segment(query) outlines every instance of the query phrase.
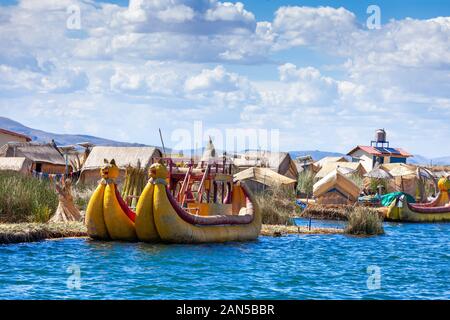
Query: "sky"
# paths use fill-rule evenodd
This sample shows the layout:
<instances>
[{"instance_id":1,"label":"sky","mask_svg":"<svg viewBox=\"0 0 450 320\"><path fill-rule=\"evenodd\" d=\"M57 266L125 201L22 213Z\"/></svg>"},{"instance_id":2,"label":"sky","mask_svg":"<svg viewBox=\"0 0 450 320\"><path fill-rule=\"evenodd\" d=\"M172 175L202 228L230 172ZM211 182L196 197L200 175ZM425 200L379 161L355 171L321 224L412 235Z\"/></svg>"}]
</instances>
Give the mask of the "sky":
<instances>
[{"instance_id":1,"label":"sky","mask_svg":"<svg viewBox=\"0 0 450 320\"><path fill-rule=\"evenodd\" d=\"M346 153L356 146L370 143L377 128L385 128L391 145L401 147L412 153L432 157L449 156L450 112L450 2L432 0L426 1L334 1L254 0L235 2L224 2L213 0L123 0L105 1L83 0L0 0L0 114L31 127L52 132L86 134L122 141L160 145L158 127L162 130L167 146L199 147L195 140L181 138L194 132L200 123L203 131L201 144L212 134L214 138L236 129L276 132L280 150L326 150Z\"/></svg>"}]
</instances>

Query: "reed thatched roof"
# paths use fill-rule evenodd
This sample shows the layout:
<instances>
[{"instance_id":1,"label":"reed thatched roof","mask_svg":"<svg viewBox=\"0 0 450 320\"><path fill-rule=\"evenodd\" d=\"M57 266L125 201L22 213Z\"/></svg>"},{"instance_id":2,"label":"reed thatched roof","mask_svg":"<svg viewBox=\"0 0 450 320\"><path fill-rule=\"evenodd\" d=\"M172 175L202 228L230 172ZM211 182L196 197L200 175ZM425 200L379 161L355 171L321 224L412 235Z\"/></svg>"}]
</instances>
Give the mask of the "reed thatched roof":
<instances>
[{"instance_id":1,"label":"reed thatched roof","mask_svg":"<svg viewBox=\"0 0 450 320\"><path fill-rule=\"evenodd\" d=\"M271 187L284 186L295 186L296 180L287 177L283 175L277 173L269 168L252 167L238 173L234 175L234 181L239 181L252 180Z\"/></svg>"},{"instance_id":2,"label":"reed thatched roof","mask_svg":"<svg viewBox=\"0 0 450 320\"><path fill-rule=\"evenodd\" d=\"M382 163L381 168L389 172L392 176L396 177L415 176L417 175L417 167L414 166L401 163L389 163L387 164L383 164Z\"/></svg>"},{"instance_id":3,"label":"reed thatched roof","mask_svg":"<svg viewBox=\"0 0 450 320\"><path fill-rule=\"evenodd\" d=\"M372 170L364 175L366 177L378 179L392 179L393 177L389 172L379 167L377 167Z\"/></svg>"},{"instance_id":4,"label":"reed thatched roof","mask_svg":"<svg viewBox=\"0 0 450 320\"><path fill-rule=\"evenodd\" d=\"M152 158L158 158L162 157L162 153L157 147L111 147L97 146L93 148L85 162L82 170L96 170L100 168L104 165L104 159L110 160L114 159L119 168L124 169L128 166L137 167L140 161L141 168L151 164Z\"/></svg>"},{"instance_id":5,"label":"reed thatched roof","mask_svg":"<svg viewBox=\"0 0 450 320\"><path fill-rule=\"evenodd\" d=\"M356 200L358 197L360 192L360 188L351 180L339 171L339 169L335 169L327 174L327 175L313 185L313 194L315 197L319 197L331 191L335 190L351 200Z\"/></svg>"},{"instance_id":6,"label":"reed thatched roof","mask_svg":"<svg viewBox=\"0 0 450 320\"><path fill-rule=\"evenodd\" d=\"M321 167L325 164L327 163L344 162L348 162L348 160L343 156L334 157L330 156L327 156L318 161L314 163L316 166Z\"/></svg>"},{"instance_id":7,"label":"reed thatched roof","mask_svg":"<svg viewBox=\"0 0 450 320\"><path fill-rule=\"evenodd\" d=\"M298 174L297 166L290 156L288 152L275 152L260 150L255 151L247 151L242 154L235 154L232 160L234 165L239 168L244 168L259 167L268 168L272 169L278 173L291 178L297 178Z\"/></svg>"},{"instance_id":8,"label":"reed thatched roof","mask_svg":"<svg viewBox=\"0 0 450 320\"><path fill-rule=\"evenodd\" d=\"M316 174L316 178L322 178L329 174L331 172L339 168L342 169L341 173L346 174L350 174L354 173L363 176L366 172L364 168L361 163L357 162L327 162L322 165L322 167L318 173Z\"/></svg>"},{"instance_id":9,"label":"reed thatched roof","mask_svg":"<svg viewBox=\"0 0 450 320\"><path fill-rule=\"evenodd\" d=\"M0 170L5 171L14 171L18 172L27 173L31 171L32 162L28 159L23 157L15 157L17 158L9 157L0 157Z\"/></svg>"},{"instance_id":10,"label":"reed thatched roof","mask_svg":"<svg viewBox=\"0 0 450 320\"><path fill-rule=\"evenodd\" d=\"M0 148L0 157L23 157L28 159L34 162L65 166L65 161L62 155L50 144L23 143L8 143Z\"/></svg>"}]
</instances>

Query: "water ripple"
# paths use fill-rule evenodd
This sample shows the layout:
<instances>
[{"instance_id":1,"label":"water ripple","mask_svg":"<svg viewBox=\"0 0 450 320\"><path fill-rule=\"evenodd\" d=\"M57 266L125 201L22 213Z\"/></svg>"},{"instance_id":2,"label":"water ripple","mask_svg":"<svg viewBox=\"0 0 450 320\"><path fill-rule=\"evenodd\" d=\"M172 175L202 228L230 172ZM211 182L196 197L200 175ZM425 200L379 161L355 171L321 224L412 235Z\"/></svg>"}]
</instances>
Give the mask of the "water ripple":
<instances>
[{"instance_id":1,"label":"water ripple","mask_svg":"<svg viewBox=\"0 0 450 320\"><path fill-rule=\"evenodd\" d=\"M414 224L386 223L385 227L386 235L378 237L362 238L339 235L294 235L278 238L262 237L257 241L245 243L190 245L178 245L108 242L97 242L86 239L69 239L11 245L0 245L0 256L2 268L0 275L0 299L362 299L450 299L450 254L448 248L450 237L450 224ZM381 277L377 288L368 289L369 274L367 270L369 266L379 267ZM70 266L78 266L81 272L81 288L70 288ZM342 223L328 222L327 226L342 227ZM313 226L321 223L314 221Z\"/></svg>"}]
</instances>

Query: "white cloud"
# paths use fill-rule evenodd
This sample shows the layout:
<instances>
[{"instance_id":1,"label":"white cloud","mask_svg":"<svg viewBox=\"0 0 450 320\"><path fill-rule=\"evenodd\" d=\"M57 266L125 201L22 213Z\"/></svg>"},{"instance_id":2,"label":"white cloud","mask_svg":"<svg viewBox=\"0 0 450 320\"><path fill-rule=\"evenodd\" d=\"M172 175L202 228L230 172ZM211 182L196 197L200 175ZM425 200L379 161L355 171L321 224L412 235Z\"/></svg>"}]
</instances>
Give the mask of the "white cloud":
<instances>
[{"instance_id":1,"label":"white cloud","mask_svg":"<svg viewBox=\"0 0 450 320\"><path fill-rule=\"evenodd\" d=\"M280 80L288 82L298 80L310 81L314 81L321 78L320 71L312 67L301 68L297 68L294 64L287 63L279 67L280 76Z\"/></svg>"},{"instance_id":2,"label":"white cloud","mask_svg":"<svg viewBox=\"0 0 450 320\"><path fill-rule=\"evenodd\" d=\"M10 66L4 65L0 65L0 91L4 94L10 94L13 92L17 91L21 92L26 91L31 91L38 87L39 79L39 75L33 72L26 70L18 69Z\"/></svg>"},{"instance_id":3,"label":"white cloud","mask_svg":"<svg viewBox=\"0 0 450 320\"><path fill-rule=\"evenodd\" d=\"M210 91L221 91L225 92L230 91L234 91L238 89L238 76L235 74L227 73L223 66L218 66L213 69L205 69L198 75L194 76L190 78L186 81L186 90L191 92Z\"/></svg>"},{"instance_id":4,"label":"white cloud","mask_svg":"<svg viewBox=\"0 0 450 320\"><path fill-rule=\"evenodd\" d=\"M143 6L145 2L144 0L130 0L129 3L128 9L123 12L119 13L119 17L124 18L128 21L130 22L139 23L145 22L147 19L147 15L145 10Z\"/></svg>"},{"instance_id":5,"label":"white cloud","mask_svg":"<svg viewBox=\"0 0 450 320\"><path fill-rule=\"evenodd\" d=\"M450 115L450 17L443 17L426 20L411 19L393 20L383 25L380 30L368 30L357 22L355 14L344 8L318 7L282 7L277 10L273 21L256 21L255 15L241 4L211 0L131 0L127 8L88 0L42 1L23 0L16 6L0 7L0 113L14 116L11 105L16 107L18 117L24 117L20 105L28 105L50 122L51 115L72 118L73 123L64 124L65 128L76 128L77 122L83 130L98 134L114 122L96 118L99 108L110 108L119 114L129 113L124 120L128 125L150 119L149 113L158 112L165 114L157 119L172 128L187 124L190 120L199 118L218 126L258 126L282 128L284 145L297 146L296 136L301 135L300 142L311 147L339 146L345 149L350 135L361 136L372 127L391 126L394 135L408 146L409 137L431 132L431 126L442 132L450 129L446 121ZM333 74L321 65L297 58L298 65L289 62L294 55L288 51L301 47L331 58L331 64L344 61ZM81 6L82 30L66 29L67 7L73 4ZM278 68L278 78L264 75L264 82L242 65L262 65L266 70ZM139 135L129 134L129 139L139 140ZM330 132L330 137L323 139L323 132ZM74 112L66 110L70 105ZM96 120L86 121L90 117Z\"/></svg>"},{"instance_id":6,"label":"white cloud","mask_svg":"<svg viewBox=\"0 0 450 320\"><path fill-rule=\"evenodd\" d=\"M127 92L128 91L137 91L145 89L146 85L144 79L140 75L135 73L131 73L121 70L117 70L115 74L111 78L110 82L112 90L123 91Z\"/></svg>"},{"instance_id":7,"label":"white cloud","mask_svg":"<svg viewBox=\"0 0 450 320\"><path fill-rule=\"evenodd\" d=\"M260 97L259 94L248 79L237 74L227 71L223 66L219 65L213 69L204 69L198 74L191 76L186 79L184 87L186 92L185 98L191 99L197 103L207 106L214 109L220 108L223 112L228 109L241 108L247 104L259 101Z\"/></svg>"},{"instance_id":8,"label":"white cloud","mask_svg":"<svg viewBox=\"0 0 450 320\"><path fill-rule=\"evenodd\" d=\"M339 82L329 77L323 76L318 69L312 67L298 68L289 62L279 67L280 85L278 89L272 89L276 87L271 85L271 89L267 90L263 95L267 100L269 105L271 104L289 106L296 108L312 108L331 107L335 106L335 100L339 98L339 92L338 88Z\"/></svg>"},{"instance_id":9,"label":"white cloud","mask_svg":"<svg viewBox=\"0 0 450 320\"><path fill-rule=\"evenodd\" d=\"M148 63L140 67L121 64L114 65L114 73L110 79L110 89L114 92L134 95L147 96L153 94L164 96L181 96L183 92L183 88L184 82L187 76L186 73L191 74L190 67L185 65L162 63ZM186 69L182 72L177 72L177 70L182 68Z\"/></svg>"},{"instance_id":10,"label":"white cloud","mask_svg":"<svg viewBox=\"0 0 450 320\"><path fill-rule=\"evenodd\" d=\"M235 3L227 2L216 2L214 7L207 10L205 16L206 20L211 21L240 21L252 23L256 20L254 16L251 12L245 10L243 4L239 2Z\"/></svg>"},{"instance_id":11,"label":"white cloud","mask_svg":"<svg viewBox=\"0 0 450 320\"><path fill-rule=\"evenodd\" d=\"M159 11L157 15L160 20L164 22L173 23L180 23L190 21L194 18L194 13L193 9L187 6L183 5L176 5L176 6L160 11Z\"/></svg>"},{"instance_id":12,"label":"white cloud","mask_svg":"<svg viewBox=\"0 0 450 320\"><path fill-rule=\"evenodd\" d=\"M86 89L89 84L89 80L85 72L77 68L68 68L62 72L53 74L49 76L44 76L41 81L42 87L44 91L49 92L61 93L74 92Z\"/></svg>"},{"instance_id":13,"label":"white cloud","mask_svg":"<svg viewBox=\"0 0 450 320\"><path fill-rule=\"evenodd\" d=\"M70 6L74 4L78 4L80 2L76 0L59 0L55 2L54 0L42 0L38 1L32 0L21 0L17 3L20 8L31 10L43 10L41 11L47 10L50 8L54 10L65 10Z\"/></svg>"},{"instance_id":14,"label":"white cloud","mask_svg":"<svg viewBox=\"0 0 450 320\"><path fill-rule=\"evenodd\" d=\"M0 92L2 91L7 94L17 90L17 93L31 92L58 93L64 93L78 91L86 89L89 83L89 80L86 74L78 68L69 68L59 72L55 72L48 74L44 74L27 70L16 68L4 65L0 65Z\"/></svg>"},{"instance_id":15,"label":"white cloud","mask_svg":"<svg viewBox=\"0 0 450 320\"><path fill-rule=\"evenodd\" d=\"M357 27L355 15L351 12L343 8L320 7L316 8L310 7L281 7L276 12L272 27L274 33L278 35L277 44L278 48L283 48L293 46L303 46L308 45L316 47L324 45L329 46L333 45L335 46L345 43L350 34L358 30Z\"/></svg>"}]
</instances>

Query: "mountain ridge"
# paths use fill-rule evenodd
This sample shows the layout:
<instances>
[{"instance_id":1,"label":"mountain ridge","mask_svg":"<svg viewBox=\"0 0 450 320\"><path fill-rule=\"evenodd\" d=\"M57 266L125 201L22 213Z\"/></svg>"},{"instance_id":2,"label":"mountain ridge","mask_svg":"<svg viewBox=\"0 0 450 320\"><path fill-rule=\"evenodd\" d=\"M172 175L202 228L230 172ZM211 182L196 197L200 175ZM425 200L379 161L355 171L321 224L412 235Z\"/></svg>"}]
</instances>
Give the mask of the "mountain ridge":
<instances>
[{"instance_id":1,"label":"mountain ridge","mask_svg":"<svg viewBox=\"0 0 450 320\"><path fill-rule=\"evenodd\" d=\"M407 163L417 165L450 165L450 156L444 157L428 158L424 156L420 155L413 155L413 157L407 159ZM321 159L325 157L335 157L346 156L346 154L335 152L315 150L308 151L289 151L289 153L293 159L298 158L296 157L310 155L315 161L319 161Z\"/></svg>"},{"instance_id":2,"label":"mountain ridge","mask_svg":"<svg viewBox=\"0 0 450 320\"><path fill-rule=\"evenodd\" d=\"M147 146L143 144L122 142L93 136L89 135L77 134L60 134L48 132L41 130L31 128L24 125L18 122L8 118L0 116L0 128L2 128L19 133L29 136L33 142L48 143L54 140L57 145L70 145L79 143L84 142L89 142L101 146Z\"/></svg>"},{"instance_id":3,"label":"mountain ridge","mask_svg":"<svg viewBox=\"0 0 450 320\"><path fill-rule=\"evenodd\" d=\"M29 136L34 142L44 143L48 143L54 140L57 145L71 145L83 142L89 142L99 146L137 146L135 147L149 146L144 144L123 142L107 139L89 135L77 134L62 134L52 133L28 127L14 120L0 116L0 128L2 128ZM298 151L289 151L290 156L294 159L300 156L311 155L315 161L317 161L328 156L336 157L341 156L346 156L346 154L331 151L311 150L303 150ZM414 155L413 158L408 159L408 163L417 164L450 165L450 156L432 158L428 158L421 155ZM198 150L185 150L186 157L192 154L202 153L203 147ZM168 152L171 148L166 148Z\"/></svg>"}]
</instances>

